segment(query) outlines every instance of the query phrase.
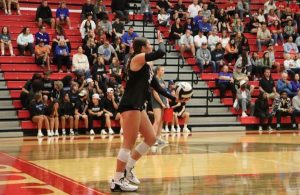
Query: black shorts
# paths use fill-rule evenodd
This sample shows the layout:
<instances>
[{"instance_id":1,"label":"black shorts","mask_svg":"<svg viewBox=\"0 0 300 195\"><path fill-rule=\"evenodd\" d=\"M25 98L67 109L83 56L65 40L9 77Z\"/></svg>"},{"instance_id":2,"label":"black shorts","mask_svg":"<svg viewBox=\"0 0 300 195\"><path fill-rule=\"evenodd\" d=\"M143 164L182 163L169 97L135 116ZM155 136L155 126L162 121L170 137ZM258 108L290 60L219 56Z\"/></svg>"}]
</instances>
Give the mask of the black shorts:
<instances>
[{"instance_id":1,"label":"black shorts","mask_svg":"<svg viewBox=\"0 0 300 195\"><path fill-rule=\"evenodd\" d=\"M51 23L51 19L53 18L42 18L42 22L46 23L50 25Z\"/></svg>"},{"instance_id":2,"label":"black shorts","mask_svg":"<svg viewBox=\"0 0 300 195\"><path fill-rule=\"evenodd\" d=\"M128 111L135 110L135 111L137 110L141 112L145 109L145 106L136 106L124 105L120 105L118 111L121 113Z\"/></svg>"},{"instance_id":3,"label":"black shorts","mask_svg":"<svg viewBox=\"0 0 300 195\"><path fill-rule=\"evenodd\" d=\"M44 64L45 65L44 57L37 57L36 60L35 60L37 65L43 65Z\"/></svg>"}]
</instances>

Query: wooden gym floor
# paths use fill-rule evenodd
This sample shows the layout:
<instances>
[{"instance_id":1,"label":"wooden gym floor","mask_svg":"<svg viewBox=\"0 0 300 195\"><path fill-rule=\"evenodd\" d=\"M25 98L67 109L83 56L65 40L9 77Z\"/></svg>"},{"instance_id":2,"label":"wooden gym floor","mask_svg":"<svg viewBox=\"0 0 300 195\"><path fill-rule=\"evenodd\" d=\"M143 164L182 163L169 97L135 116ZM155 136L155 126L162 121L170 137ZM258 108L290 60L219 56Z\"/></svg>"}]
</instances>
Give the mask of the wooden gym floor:
<instances>
[{"instance_id":1,"label":"wooden gym floor","mask_svg":"<svg viewBox=\"0 0 300 195\"><path fill-rule=\"evenodd\" d=\"M189 135L179 134L169 134L167 138L171 144L165 146L152 148L148 155L141 159L136 166L136 172L142 183L138 191L134 193L124 193L129 194L171 195L178 194L275 194L300 194L300 137L298 132L281 134L274 133L254 134L238 133L194 133ZM32 137L16 138L0 138L0 194L23 194L110 194L108 182L113 175L116 157L122 140L120 136L108 136L104 137L98 136L91 137L87 136L71 137L41 138Z\"/></svg>"}]
</instances>

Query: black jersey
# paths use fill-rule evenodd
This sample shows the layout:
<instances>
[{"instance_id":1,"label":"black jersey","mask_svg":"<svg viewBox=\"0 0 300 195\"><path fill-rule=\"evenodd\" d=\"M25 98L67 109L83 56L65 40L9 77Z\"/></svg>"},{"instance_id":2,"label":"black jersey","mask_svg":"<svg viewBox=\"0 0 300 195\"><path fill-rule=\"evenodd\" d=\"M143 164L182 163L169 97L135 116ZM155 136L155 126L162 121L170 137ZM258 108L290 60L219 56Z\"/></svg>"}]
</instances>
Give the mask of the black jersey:
<instances>
[{"instance_id":1,"label":"black jersey","mask_svg":"<svg viewBox=\"0 0 300 195\"><path fill-rule=\"evenodd\" d=\"M72 103L70 102L63 101L65 102L61 102L59 108L59 112L60 116L69 115L69 116L73 116L75 111L75 109Z\"/></svg>"},{"instance_id":2,"label":"black jersey","mask_svg":"<svg viewBox=\"0 0 300 195\"><path fill-rule=\"evenodd\" d=\"M35 116L42 115L44 115L46 110L46 105L42 102L40 102L32 101L29 107L29 110L31 118Z\"/></svg>"},{"instance_id":3,"label":"black jersey","mask_svg":"<svg viewBox=\"0 0 300 195\"><path fill-rule=\"evenodd\" d=\"M93 104L95 103L90 103L88 107L89 110L95 113L97 113L103 111L103 108L101 103L100 103L97 105Z\"/></svg>"}]
</instances>

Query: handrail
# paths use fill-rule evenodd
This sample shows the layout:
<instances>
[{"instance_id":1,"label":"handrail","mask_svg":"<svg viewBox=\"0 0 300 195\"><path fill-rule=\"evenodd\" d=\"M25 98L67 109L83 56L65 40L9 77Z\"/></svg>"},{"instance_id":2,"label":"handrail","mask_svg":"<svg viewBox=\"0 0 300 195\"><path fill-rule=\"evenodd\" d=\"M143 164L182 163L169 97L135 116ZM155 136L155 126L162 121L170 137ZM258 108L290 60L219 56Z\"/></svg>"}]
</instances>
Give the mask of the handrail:
<instances>
[{"instance_id":1,"label":"handrail","mask_svg":"<svg viewBox=\"0 0 300 195\"><path fill-rule=\"evenodd\" d=\"M176 80L179 81L180 79L179 75L180 69L181 68L185 67L184 66L184 57L180 55L178 57L177 74ZM181 59L181 63L180 65L180 61Z\"/></svg>"},{"instance_id":2,"label":"handrail","mask_svg":"<svg viewBox=\"0 0 300 195\"><path fill-rule=\"evenodd\" d=\"M204 114L206 116L210 115L209 114L208 110L208 106L209 102L213 102L214 98L214 93L212 89L208 88L206 90L206 110ZM210 95L209 93L210 91Z\"/></svg>"},{"instance_id":3,"label":"handrail","mask_svg":"<svg viewBox=\"0 0 300 195\"><path fill-rule=\"evenodd\" d=\"M153 42L153 48L155 48L155 39L156 41L155 37L157 36L156 33L157 30L154 25L153 32L153 39L154 37Z\"/></svg>"}]
</instances>

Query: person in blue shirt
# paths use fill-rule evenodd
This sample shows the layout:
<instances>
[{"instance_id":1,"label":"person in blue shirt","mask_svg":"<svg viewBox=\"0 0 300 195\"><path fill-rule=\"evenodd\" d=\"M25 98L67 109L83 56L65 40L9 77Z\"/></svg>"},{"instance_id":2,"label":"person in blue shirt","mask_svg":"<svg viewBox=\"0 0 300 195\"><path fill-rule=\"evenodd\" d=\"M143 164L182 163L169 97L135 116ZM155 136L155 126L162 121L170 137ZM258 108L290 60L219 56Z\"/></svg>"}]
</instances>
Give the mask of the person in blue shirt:
<instances>
[{"instance_id":1,"label":"person in blue shirt","mask_svg":"<svg viewBox=\"0 0 300 195\"><path fill-rule=\"evenodd\" d=\"M122 35L121 40L122 38L122 43L126 45L129 48L131 46L132 42L134 39L134 38L138 37L138 35L135 31L134 33L134 27L132 26L130 26L127 32Z\"/></svg>"},{"instance_id":2,"label":"person in blue shirt","mask_svg":"<svg viewBox=\"0 0 300 195\"><path fill-rule=\"evenodd\" d=\"M193 18L194 27L195 26L199 26L199 23L202 21L203 17L203 12L204 11L200 10L198 11L198 15Z\"/></svg>"},{"instance_id":3,"label":"person in blue shirt","mask_svg":"<svg viewBox=\"0 0 300 195\"><path fill-rule=\"evenodd\" d=\"M65 41L64 40L60 40L58 45L56 46L55 51L55 55L59 72L63 72L62 69L62 65L66 65L67 69L67 72L70 72L71 65L70 60L70 54L69 49Z\"/></svg>"},{"instance_id":4,"label":"person in blue shirt","mask_svg":"<svg viewBox=\"0 0 300 195\"><path fill-rule=\"evenodd\" d=\"M203 17L202 19L203 20L199 22L198 26L199 30L203 32L205 36L208 36L208 33L212 31L212 27L210 23L208 23L208 21L207 17Z\"/></svg>"},{"instance_id":5,"label":"person in blue shirt","mask_svg":"<svg viewBox=\"0 0 300 195\"><path fill-rule=\"evenodd\" d=\"M233 98L233 102L235 99L236 93L236 89L234 83L233 74L229 72L229 67L226 65L223 66L223 71L220 72L218 76L217 85L220 91L220 99L222 100L225 96L226 90L231 90Z\"/></svg>"},{"instance_id":6,"label":"person in blue shirt","mask_svg":"<svg viewBox=\"0 0 300 195\"><path fill-rule=\"evenodd\" d=\"M35 36L36 45L39 44L40 41L42 41L46 44L44 45L49 45L50 39L49 35L46 31L46 30L45 26L41 26L40 28L39 26L39 32L36 33Z\"/></svg>"},{"instance_id":7,"label":"person in blue shirt","mask_svg":"<svg viewBox=\"0 0 300 195\"><path fill-rule=\"evenodd\" d=\"M69 13L69 9L68 9L65 1L61 1L59 6L56 11L56 24L62 24L66 22L69 28L69 29L73 29L71 25L70 17Z\"/></svg>"},{"instance_id":8,"label":"person in blue shirt","mask_svg":"<svg viewBox=\"0 0 300 195\"><path fill-rule=\"evenodd\" d=\"M287 72L283 72L281 76L282 77L281 79L277 81L277 91L280 93L284 91L291 97L295 95L294 94L292 91L292 87L291 83L288 79L288 74Z\"/></svg>"}]
</instances>

